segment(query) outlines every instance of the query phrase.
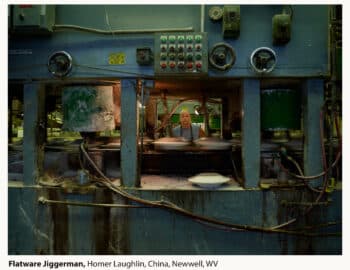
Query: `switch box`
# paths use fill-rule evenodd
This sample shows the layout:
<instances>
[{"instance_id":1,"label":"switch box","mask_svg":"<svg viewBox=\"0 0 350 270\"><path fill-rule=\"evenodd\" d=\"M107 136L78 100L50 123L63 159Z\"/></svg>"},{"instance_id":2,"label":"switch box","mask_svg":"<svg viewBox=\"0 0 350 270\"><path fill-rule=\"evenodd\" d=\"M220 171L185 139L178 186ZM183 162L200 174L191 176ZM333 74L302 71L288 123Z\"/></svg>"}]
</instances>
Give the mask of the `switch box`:
<instances>
[{"instance_id":1,"label":"switch box","mask_svg":"<svg viewBox=\"0 0 350 270\"><path fill-rule=\"evenodd\" d=\"M55 5L34 5L28 4L26 5L17 5L13 6L12 19L12 33L36 35L37 34L50 34L53 30L52 28L55 23Z\"/></svg>"},{"instance_id":2,"label":"switch box","mask_svg":"<svg viewBox=\"0 0 350 270\"><path fill-rule=\"evenodd\" d=\"M277 14L273 16L272 21L273 45L282 45L287 43L290 41L291 33L291 15L289 14Z\"/></svg>"},{"instance_id":3,"label":"switch box","mask_svg":"<svg viewBox=\"0 0 350 270\"><path fill-rule=\"evenodd\" d=\"M208 40L207 33L203 32L192 32L190 33L161 33L155 35L155 44L154 55L155 61L154 66L156 75L177 76L200 76L207 75L208 71Z\"/></svg>"},{"instance_id":4,"label":"switch box","mask_svg":"<svg viewBox=\"0 0 350 270\"><path fill-rule=\"evenodd\" d=\"M240 7L241 6L238 5L234 6L224 6L223 10L223 14L222 33L224 38L232 38L236 39L239 37L240 33Z\"/></svg>"},{"instance_id":5,"label":"switch box","mask_svg":"<svg viewBox=\"0 0 350 270\"><path fill-rule=\"evenodd\" d=\"M152 49L148 47L144 47L142 48L137 48L136 51L136 60L139 65L151 65L153 61L153 55L151 50Z\"/></svg>"}]
</instances>

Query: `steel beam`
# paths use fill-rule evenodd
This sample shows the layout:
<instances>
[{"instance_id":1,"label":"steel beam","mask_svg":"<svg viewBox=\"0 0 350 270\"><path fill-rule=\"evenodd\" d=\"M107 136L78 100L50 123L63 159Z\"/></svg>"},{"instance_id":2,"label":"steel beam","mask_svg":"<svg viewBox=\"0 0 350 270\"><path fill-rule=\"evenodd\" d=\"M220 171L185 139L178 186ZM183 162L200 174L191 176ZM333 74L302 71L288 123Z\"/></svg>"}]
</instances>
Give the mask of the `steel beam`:
<instances>
[{"instance_id":1,"label":"steel beam","mask_svg":"<svg viewBox=\"0 0 350 270\"><path fill-rule=\"evenodd\" d=\"M242 159L243 163L244 185L247 188L252 188L257 187L259 182L260 176L260 133L260 81L255 79L244 79L242 87L243 92L242 94L243 98L242 103L243 112L242 123Z\"/></svg>"},{"instance_id":2,"label":"steel beam","mask_svg":"<svg viewBox=\"0 0 350 270\"><path fill-rule=\"evenodd\" d=\"M324 101L324 81L321 79L309 79L303 82L303 109L304 107L303 116L304 138L304 174L307 176L318 174L323 171L322 160L321 135L320 137L320 111ZM314 186L320 186L322 178L318 180L313 181L310 183Z\"/></svg>"},{"instance_id":3,"label":"steel beam","mask_svg":"<svg viewBox=\"0 0 350 270\"><path fill-rule=\"evenodd\" d=\"M139 181L138 164L138 143L137 106L137 96L135 88L136 84L136 80L126 80L122 80L121 87L122 85L121 94L121 163L121 182L123 186L131 187L135 185Z\"/></svg>"}]
</instances>

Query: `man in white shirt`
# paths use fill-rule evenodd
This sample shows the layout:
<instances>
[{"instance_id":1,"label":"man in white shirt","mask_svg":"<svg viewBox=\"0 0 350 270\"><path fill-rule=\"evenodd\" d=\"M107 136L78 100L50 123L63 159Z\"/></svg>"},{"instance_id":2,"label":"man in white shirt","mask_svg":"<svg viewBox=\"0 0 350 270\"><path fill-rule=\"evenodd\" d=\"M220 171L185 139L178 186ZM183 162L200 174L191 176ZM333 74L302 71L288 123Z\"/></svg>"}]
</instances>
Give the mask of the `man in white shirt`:
<instances>
[{"instance_id":1,"label":"man in white shirt","mask_svg":"<svg viewBox=\"0 0 350 270\"><path fill-rule=\"evenodd\" d=\"M190 113L186 110L182 110L180 114L180 125L174 128L173 129L173 136L176 137L182 137L188 140L192 141L205 136L205 133L199 124L195 124L191 122L191 117Z\"/></svg>"}]
</instances>

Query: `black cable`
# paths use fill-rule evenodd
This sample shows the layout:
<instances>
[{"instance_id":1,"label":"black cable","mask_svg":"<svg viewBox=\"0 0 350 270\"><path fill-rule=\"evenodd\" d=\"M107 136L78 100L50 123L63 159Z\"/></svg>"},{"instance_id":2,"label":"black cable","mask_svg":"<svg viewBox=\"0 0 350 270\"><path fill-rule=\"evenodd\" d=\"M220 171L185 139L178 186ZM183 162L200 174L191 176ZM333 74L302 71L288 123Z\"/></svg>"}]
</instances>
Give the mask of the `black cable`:
<instances>
[{"instance_id":1,"label":"black cable","mask_svg":"<svg viewBox=\"0 0 350 270\"><path fill-rule=\"evenodd\" d=\"M321 235L312 235L304 232L281 230L272 228L280 228L280 224L271 228L267 228L255 226L235 224L217 220L213 218L203 216L195 214L176 205L174 203L162 200L160 201L152 201L140 198L129 193L114 185L114 183L107 177L100 170L89 156L84 147L83 142L80 146L83 153L87 159L94 168L101 176L105 181L99 182L111 190L124 197L137 203L143 204L159 208L163 208L168 210L172 210L178 213L191 218L194 220L203 224L207 224L208 223L217 228L224 228L232 230L240 230L261 232L272 233L283 233L296 235L311 236L323 236Z\"/></svg>"},{"instance_id":2,"label":"black cable","mask_svg":"<svg viewBox=\"0 0 350 270\"><path fill-rule=\"evenodd\" d=\"M234 177L238 183L242 183L243 182L238 175L238 173L234 160L232 150L231 151L231 156L230 154L232 166L233 168Z\"/></svg>"}]
</instances>

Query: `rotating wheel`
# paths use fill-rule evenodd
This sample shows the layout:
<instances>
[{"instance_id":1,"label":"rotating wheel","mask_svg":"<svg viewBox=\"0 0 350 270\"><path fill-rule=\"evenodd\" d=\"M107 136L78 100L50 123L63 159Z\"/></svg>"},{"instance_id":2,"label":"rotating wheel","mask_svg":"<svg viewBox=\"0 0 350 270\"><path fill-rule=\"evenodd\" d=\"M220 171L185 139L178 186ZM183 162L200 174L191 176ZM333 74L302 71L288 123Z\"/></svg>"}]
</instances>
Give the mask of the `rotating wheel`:
<instances>
[{"instance_id":1,"label":"rotating wheel","mask_svg":"<svg viewBox=\"0 0 350 270\"><path fill-rule=\"evenodd\" d=\"M277 58L275 52L271 49L267 47L260 47L253 51L250 57L250 63L253 69L256 73L270 73L275 67L277 62Z\"/></svg>"},{"instance_id":2,"label":"rotating wheel","mask_svg":"<svg viewBox=\"0 0 350 270\"><path fill-rule=\"evenodd\" d=\"M59 51L54 53L49 57L49 58L47 66L49 71L52 75L56 77L61 77L59 78L66 76L71 71L72 67L72 57L67 52L63 51Z\"/></svg>"},{"instance_id":3,"label":"rotating wheel","mask_svg":"<svg viewBox=\"0 0 350 270\"><path fill-rule=\"evenodd\" d=\"M224 71L229 69L234 65L236 58L234 48L229 45L225 43L218 43L213 46L213 47L210 52L209 57L209 61L212 67L221 71Z\"/></svg>"}]
</instances>

